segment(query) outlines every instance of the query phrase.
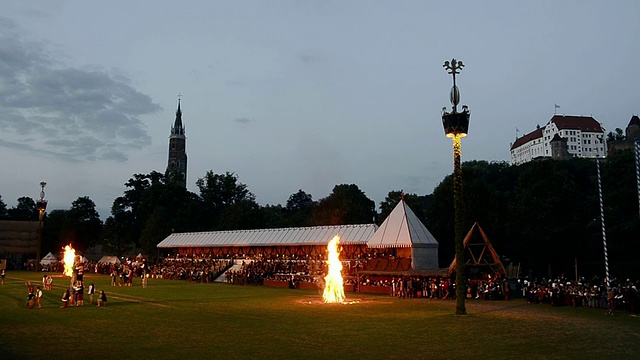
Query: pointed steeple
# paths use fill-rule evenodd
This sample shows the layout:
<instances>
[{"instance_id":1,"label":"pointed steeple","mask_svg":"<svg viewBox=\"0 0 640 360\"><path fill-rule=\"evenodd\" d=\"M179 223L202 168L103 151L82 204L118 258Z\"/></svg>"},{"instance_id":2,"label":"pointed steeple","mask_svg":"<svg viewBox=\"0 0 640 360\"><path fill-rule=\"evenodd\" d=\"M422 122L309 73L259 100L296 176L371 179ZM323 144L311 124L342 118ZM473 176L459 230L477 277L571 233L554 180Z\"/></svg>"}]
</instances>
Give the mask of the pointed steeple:
<instances>
[{"instance_id":1,"label":"pointed steeple","mask_svg":"<svg viewBox=\"0 0 640 360\"><path fill-rule=\"evenodd\" d=\"M178 99L178 106L176 111L176 115L174 125L172 128L172 130L171 134L174 135L184 135L184 127L182 121L182 115L181 108L180 99Z\"/></svg>"},{"instance_id":2,"label":"pointed steeple","mask_svg":"<svg viewBox=\"0 0 640 360\"><path fill-rule=\"evenodd\" d=\"M169 181L175 182L180 184L184 187L186 187L187 172L187 165L186 142L185 129L182 122L182 115L180 99L178 99L178 103L175 120L173 125L171 128L171 134L169 138L169 152L167 169L165 175Z\"/></svg>"}]
</instances>

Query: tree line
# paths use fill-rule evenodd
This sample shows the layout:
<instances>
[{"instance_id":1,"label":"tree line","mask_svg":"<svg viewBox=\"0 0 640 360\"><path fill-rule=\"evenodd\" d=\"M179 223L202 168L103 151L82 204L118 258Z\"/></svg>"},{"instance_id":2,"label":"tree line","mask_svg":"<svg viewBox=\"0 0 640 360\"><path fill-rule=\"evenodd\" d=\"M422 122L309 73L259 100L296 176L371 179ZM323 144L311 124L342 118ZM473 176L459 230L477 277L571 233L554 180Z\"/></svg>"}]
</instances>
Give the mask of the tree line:
<instances>
[{"instance_id":1,"label":"tree line","mask_svg":"<svg viewBox=\"0 0 640 360\"><path fill-rule=\"evenodd\" d=\"M440 267L448 267L454 256L453 177L449 174L429 195L403 194L398 190L390 191L377 210L374 202L355 184L337 184L327 197L316 200L303 190L291 194L284 205L258 205L255 196L236 174L231 172L220 174L209 171L196 181L198 193L191 192L167 179L163 174L154 171L148 174L135 174L126 183L124 194L113 201L110 215L103 224L90 197L80 197L72 203L70 210L52 210L45 215L42 246L43 252L56 252L70 241L80 252L100 244L105 253L117 255L140 251L151 259L157 254L156 245L173 232L211 231L372 223L381 224L402 197L439 242ZM505 263L520 264L524 276L531 272L538 278L561 274L572 279L577 264L579 274L604 276L604 253L601 227L596 164L594 160L575 158L567 161L540 160L512 167L505 162L469 161L463 163L463 216L467 230L477 221ZM637 261L640 220L634 154L630 151L619 151L601 162L604 209L610 269L613 275L638 277ZM38 214L33 198L21 197L15 207L8 209L0 197L0 219L26 220L37 221Z\"/></svg>"}]
</instances>

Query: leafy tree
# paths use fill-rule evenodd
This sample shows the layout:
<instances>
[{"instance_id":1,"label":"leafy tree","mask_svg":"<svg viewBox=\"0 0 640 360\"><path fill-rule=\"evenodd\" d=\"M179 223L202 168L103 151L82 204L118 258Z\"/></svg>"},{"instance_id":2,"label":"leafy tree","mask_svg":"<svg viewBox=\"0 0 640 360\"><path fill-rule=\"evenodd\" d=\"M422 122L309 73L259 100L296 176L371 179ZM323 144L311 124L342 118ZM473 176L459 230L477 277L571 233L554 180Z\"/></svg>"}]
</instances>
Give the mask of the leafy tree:
<instances>
[{"instance_id":1,"label":"leafy tree","mask_svg":"<svg viewBox=\"0 0 640 360\"><path fill-rule=\"evenodd\" d=\"M328 197L321 199L315 208L312 215L312 225L331 225L360 224L371 223L376 215L375 208L375 203L370 199L354 184L347 185L344 184L335 186L332 192Z\"/></svg>"},{"instance_id":2,"label":"leafy tree","mask_svg":"<svg viewBox=\"0 0 640 360\"><path fill-rule=\"evenodd\" d=\"M286 210L283 206L279 204L277 205L268 205L261 207L262 217L264 221L263 228L280 228L293 226L289 220Z\"/></svg>"},{"instance_id":3,"label":"leafy tree","mask_svg":"<svg viewBox=\"0 0 640 360\"><path fill-rule=\"evenodd\" d=\"M212 226L211 230L218 229L224 221L221 218L223 213L229 206L246 201L255 202L255 196L248 189L246 185L238 181L238 177L233 173L227 172L224 174L216 174L210 169L203 178L199 178L196 182L200 192L200 196L209 222ZM234 221L226 221L226 227Z\"/></svg>"},{"instance_id":4,"label":"leafy tree","mask_svg":"<svg viewBox=\"0 0 640 360\"><path fill-rule=\"evenodd\" d=\"M616 128L615 130L615 134L614 132L609 132L607 135L607 142L623 140L626 138L624 133L622 129L620 128Z\"/></svg>"},{"instance_id":5,"label":"leafy tree","mask_svg":"<svg viewBox=\"0 0 640 360\"><path fill-rule=\"evenodd\" d=\"M102 235L102 240L103 252L111 255L122 256L129 252L134 244L134 240L128 230L131 219L129 218L130 214L123 212L119 212L109 217L105 222Z\"/></svg>"},{"instance_id":6,"label":"leafy tree","mask_svg":"<svg viewBox=\"0 0 640 360\"><path fill-rule=\"evenodd\" d=\"M103 235L103 245L114 250L120 251L125 247L124 245L136 247L140 246L140 235L144 227L146 222L151 215L160 198L156 195L162 191L159 188L163 186L164 176L158 172L154 171L149 174L135 174L124 184L128 189L124 191L124 195L115 199L112 206L110 218L107 219L105 232Z\"/></svg>"},{"instance_id":7,"label":"leafy tree","mask_svg":"<svg viewBox=\"0 0 640 360\"><path fill-rule=\"evenodd\" d=\"M235 230L250 229L263 228L264 223L263 212L261 212L260 207L256 202L250 199L245 199L243 200L237 201L225 208L222 213L220 225L220 230Z\"/></svg>"},{"instance_id":8,"label":"leafy tree","mask_svg":"<svg viewBox=\"0 0 640 360\"><path fill-rule=\"evenodd\" d=\"M42 253L45 254L49 252L56 254L60 253L62 248L70 243L70 237L65 226L68 210L57 209L46 213L43 219L42 242Z\"/></svg>"},{"instance_id":9,"label":"leafy tree","mask_svg":"<svg viewBox=\"0 0 640 360\"><path fill-rule=\"evenodd\" d=\"M8 210L9 219L13 220L28 221L39 221L39 213L36 207L36 203L32 198L28 197L21 197L17 199L17 205L14 207Z\"/></svg>"},{"instance_id":10,"label":"leafy tree","mask_svg":"<svg viewBox=\"0 0 640 360\"><path fill-rule=\"evenodd\" d=\"M295 193L290 195L287 201L285 209L288 222L288 226L295 227L301 227L308 226L311 222L311 214L315 205L312 196L301 189Z\"/></svg>"},{"instance_id":11,"label":"leafy tree","mask_svg":"<svg viewBox=\"0 0 640 360\"><path fill-rule=\"evenodd\" d=\"M2 199L2 197L0 194L0 220L4 220L8 219L9 215L7 210L7 206L6 205Z\"/></svg>"},{"instance_id":12,"label":"leafy tree","mask_svg":"<svg viewBox=\"0 0 640 360\"><path fill-rule=\"evenodd\" d=\"M102 229L103 224L95 208L95 204L88 196L80 197L72 203L71 209L67 213L65 226L69 231L74 233L75 247L81 251L86 251L88 248L96 245L99 239Z\"/></svg>"},{"instance_id":13,"label":"leafy tree","mask_svg":"<svg viewBox=\"0 0 640 360\"><path fill-rule=\"evenodd\" d=\"M636 184L635 154L630 150L616 152L608 157L606 162L602 162L601 167L603 198L607 243L611 274L629 274L637 268L637 255L640 248L637 241L640 228L638 197L638 190ZM603 248L600 224L598 215L596 234L598 234L594 247L601 260L603 256ZM602 262L598 268L603 269Z\"/></svg>"},{"instance_id":14,"label":"leafy tree","mask_svg":"<svg viewBox=\"0 0 640 360\"><path fill-rule=\"evenodd\" d=\"M172 233L171 224L171 211L165 207L157 207L146 222L141 234L140 241L142 251L150 260L156 260L157 248L158 243Z\"/></svg>"}]
</instances>

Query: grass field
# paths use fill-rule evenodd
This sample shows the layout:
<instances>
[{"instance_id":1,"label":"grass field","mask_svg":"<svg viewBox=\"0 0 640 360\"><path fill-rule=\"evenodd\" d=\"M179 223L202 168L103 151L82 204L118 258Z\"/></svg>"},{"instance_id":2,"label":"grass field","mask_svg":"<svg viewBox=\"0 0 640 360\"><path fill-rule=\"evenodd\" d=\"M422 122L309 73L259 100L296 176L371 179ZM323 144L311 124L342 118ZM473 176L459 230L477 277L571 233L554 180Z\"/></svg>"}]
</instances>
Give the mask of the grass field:
<instances>
[{"instance_id":1,"label":"grass field","mask_svg":"<svg viewBox=\"0 0 640 360\"><path fill-rule=\"evenodd\" d=\"M42 309L25 309L26 289L25 280L40 284L40 274L8 271L5 285L0 285L0 359L293 359L482 359L489 358L640 359L640 319L624 313L608 316L601 310L578 308L554 308L544 305L530 305L522 300L504 301L468 301L468 316L454 316L454 301L417 299L398 300L390 297L348 293L348 300L359 301L352 305L321 304L317 292L263 287L247 287L222 284L191 284L182 281L150 280L148 287L110 287L108 276L86 276L86 283L92 281L108 295L108 307L85 306L60 309L63 288L70 280L55 275L53 291L45 291Z\"/></svg>"}]
</instances>

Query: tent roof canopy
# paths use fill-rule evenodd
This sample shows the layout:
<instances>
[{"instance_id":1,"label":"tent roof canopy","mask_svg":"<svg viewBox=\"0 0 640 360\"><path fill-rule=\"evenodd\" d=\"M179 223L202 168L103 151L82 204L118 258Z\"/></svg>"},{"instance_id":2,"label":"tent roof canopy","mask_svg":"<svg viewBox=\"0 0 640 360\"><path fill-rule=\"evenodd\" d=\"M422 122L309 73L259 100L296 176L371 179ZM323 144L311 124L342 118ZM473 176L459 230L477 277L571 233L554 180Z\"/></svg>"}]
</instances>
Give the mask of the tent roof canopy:
<instances>
[{"instance_id":1,"label":"tent roof canopy","mask_svg":"<svg viewBox=\"0 0 640 360\"><path fill-rule=\"evenodd\" d=\"M335 235L340 235L340 243L344 245L364 245L377 229L376 224L358 224L356 225L344 225L286 228L265 229L222 231L182 233L173 233L158 244L157 248L212 247L270 246L294 246L311 245L326 246Z\"/></svg>"},{"instance_id":2,"label":"tent roof canopy","mask_svg":"<svg viewBox=\"0 0 640 360\"><path fill-rule=\"evenodd\" d=\"M414 247L437 247L438 243L435 238L410 208L402 198L401 200L392 211L372 237L368 240L367 245L373 248L391 248Z\"/></svg>"},{"instance_id":3,"label":"tent roof canopy","mask_svg":"<svg viewBox=\"0 0 640 360\"><path fill-rule=\"evenodd\" d=\"M103 256L98 262L98 264L120 264L121 262L117 256Z\"/></svg>"},{"instance_id":4,"label":"tent roof canopy","mask_svg":"<svg viewBox=\"0 0 640 360\"><path fill-rule=\"evenodd\" d=\"M41 265L49 264L48 265L58 262L58 261L57 257L50 252L42 258L40 262Z\"/></svg>"}]
</instances>

